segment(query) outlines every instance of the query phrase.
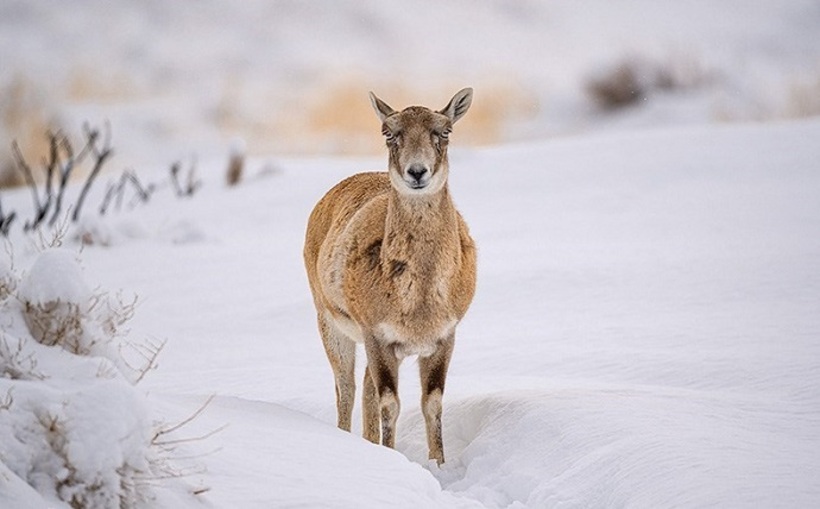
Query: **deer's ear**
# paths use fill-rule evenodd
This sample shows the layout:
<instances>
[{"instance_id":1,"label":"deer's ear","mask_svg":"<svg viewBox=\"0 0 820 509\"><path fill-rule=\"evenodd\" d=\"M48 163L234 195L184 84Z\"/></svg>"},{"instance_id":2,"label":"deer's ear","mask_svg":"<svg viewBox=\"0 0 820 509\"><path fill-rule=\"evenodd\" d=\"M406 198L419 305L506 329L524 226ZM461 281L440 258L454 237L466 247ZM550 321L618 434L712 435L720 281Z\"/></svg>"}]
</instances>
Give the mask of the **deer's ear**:
<instances>
[{"instance_id":1,"label":"deer's ear","mask_svg":"<svg viewBox=\"0 0 820 509\"><path fill-rule=\"evenodd\" d=\"M369 96L373 107L380 120L383 122L387 117L396 112L390 106L376 96L373 92L369 92Z\"/></svg>"},{"instance_id":2,"label":"deer's ear","mask_svg":"<svg viewBox=\"0 0 820 509\"><path fill-rule=\"evenodd\" d=\"M472 102L473 90L472 88L464 88L455 94L448 104L442 110L438 111L446 116L454 123L462 117L468 110Z\"/></svg>"}]
</instances>

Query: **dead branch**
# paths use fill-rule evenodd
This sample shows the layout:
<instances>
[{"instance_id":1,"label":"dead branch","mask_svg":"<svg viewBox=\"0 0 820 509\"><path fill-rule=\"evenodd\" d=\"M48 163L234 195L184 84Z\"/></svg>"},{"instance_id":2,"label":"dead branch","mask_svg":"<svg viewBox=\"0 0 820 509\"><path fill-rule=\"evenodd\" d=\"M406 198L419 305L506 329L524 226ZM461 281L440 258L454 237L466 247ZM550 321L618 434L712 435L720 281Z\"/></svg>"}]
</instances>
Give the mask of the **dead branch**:
<instances>
[{"instance_id":1,"label":"dead branch","mask_svg":"<svg viewBox=\"0 0 820 509\"><path fill-rule=\"evenodd\" d=\"M215 394L211 394L206 400L195 412L185 419L175 425L165 428L161 428L156 431L151 441L152 445L161 442L158 439L163 436L167 435L184 427L195 419L208 407L215 397Z\"/></svg>"},{"instance_id":2,"label":"dead branch","mask_svg":"<svg viewBox=\"0 0 820 509\"><path fill-rule=\"evenodd\" d=\"M52 179L56 169L58 176L59 182L57 194L53 201L54 205L51 217L49 221L49 225L53 226L59 216L62 209L63 198L68 182L70 176L76 164L82 161L75 158L73 148L66 136L53 134L49 136L52 149L50 158L46 170L47 177L46 184L47 207L51 204L52 198ZM60 157L60 147L65 154L65 160L61 162Z\"/></svg>"},{"instance_id":3,"label":"dead branch","mask_svg":"<svg viewBox=\"0 0 820 509\"><path fill-rule=\"evenodd\" d=\"M47 206L41 202L37 185L30 167L26 162L18 143L15 139L12 144L12 148L16 164L18 169L23 175L32 193L32 198L34 203L35 215L33 222L27 222L25 228L27 231L37 226L44 218L47 211Z\"/></svg>"},{"instance_id":4,"label":"dead branch","mask_svg":"<svg viewBox=\"0 0 820 509\"><path fill-rule=\"evenodd\" d=\"M178 197L190 197L201 187L202 183L196 176L196 160L192 159L186 175L184 185L180 178L181 163L177 162L173 163L170 169L171 182Z\"/></svg>"},{"instance_id":5,"label":"dead branch","mask_svg":"<svg viewBox=\"0 0 820 509\"><path fill-rule=\"evenodd\" d=\"M97 147L97 139L100 133L96 130L92 130L87 123L84 128L88 141L87 145L94 156L95 160L94 166L91 171L81 191L72 215L72 221L76 222L79 218L83 203L92 183L102 168L103 164L112 155L113 150L110 144L110 124L106 122L106 129L102 147Z\"/></svg>"},{"instance_id":6,"label":"dead branch","mask_svg":"<svg viewBox=\"0 0 820 509\"><path fill-rule=\"evenodd\" d=\"M2 203L0 203L0 233L3 237L7 237L9 232L10 227L13 222L16 218L16 212L12 211L7 217L5 214L2 207Z\"/></svg>"},{"instance_id":7,"label":"dead branch","mask_svg":"<svg viewBox=\"0 0 820 509\"><path fill-rule=\"evenodd\" d=\"M172 440L158 441L159 440L152 441L152 445L163 447L185 443L205 440L227 429L228 423L221 426L201 435Z\"/></svg>"},{"instance_id":8,"label":"dead branch","mask_svg":"<svg viewBox=\"0 0 820 509\"><path fill-rule=\"evenodd\" d=\"M144 187L134 171L130 171L123 175L132 184L136 191L135 197L129 202L129 207L133 208L137 202L147 203L156 188L153 184L149 184Z\"/></svg>"},{"instance_id":9,"label":"dead branch","mask_svg":"<svg viewBox=\"0 0 820 509\"><path fill-rule=\"evenodd\" d=\"M24 345L22 340L18 338L16 348L10 345L7 337L3 336L0 339L0 376L16 380L43 380L47 377L37 370L37 360L33 352L24 353Z\"/></svg>"},{"instance_id":10,"label":"dead branch","mask_svg":"<svg viewBox=\"0 0 820 509\"><path fill-rule=\"evenodd\" d=\"M167 339L159 342L154 342L148 341L144 344L128 344L142 359L142 364L139 366L134 366L126 360L125 356L122 356L123 364L137 374L137 378L132 382L136 385L151 371L157 367L157 359L167 343Z\"/></svg>"},{"instance_id":11,"label":"dead branch","mask_svg":"<svg viewBox=\"0 0 820 509\"><path fill-rule=\"evenodd\" d=\"M127 181L126 174L123 174L116 183L110 183L106 192L102 203L99 210L100 215L105 215L112 201L116 199L116 204L117 210L121 210L122 198L124 193L125 185Z\"/></svg>"},{"instance_id":12,"label":"dead branch","mask_svg":"<svg viewBox=\"0 0 820 509\"><path fill-rule=\"evenodd\" d=\"M110 183L107 190L99 211L101 215L105 215L113 201L117 211L121 211L126 188L131 187L135 190L135 194L128 205L131 209L138 203L147 203L157 188L154 184L143 185L136 174L133 170L126 170L120 177L116 183Z\"/></svg>"}]
</instances>

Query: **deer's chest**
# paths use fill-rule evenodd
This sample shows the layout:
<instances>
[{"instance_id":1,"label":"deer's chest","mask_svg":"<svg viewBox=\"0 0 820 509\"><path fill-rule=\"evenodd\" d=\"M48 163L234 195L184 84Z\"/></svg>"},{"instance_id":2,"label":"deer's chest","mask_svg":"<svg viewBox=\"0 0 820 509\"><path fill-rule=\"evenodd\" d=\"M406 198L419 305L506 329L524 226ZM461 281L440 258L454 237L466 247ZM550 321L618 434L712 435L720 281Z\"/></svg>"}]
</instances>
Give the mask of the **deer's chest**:
<instances>
[{"instance_id":1,"label":"deer's chest","mask_svg":"<svg viewBox=\"0 0 820 509\"><path fill-rule=\"evenodd\" d=\"M431 243L424 245L406 243L392 246L389 241L374 241L352 257L347 265L347 280L351 291L346 293L355 296L350 303L354 314L361 314L369 324L388 323L397 331L405 331L414 335L437 335L455 319L450 298L453 279L456 271L453 257L443 256L442 246Z\"/></svg>"}]
</instances>

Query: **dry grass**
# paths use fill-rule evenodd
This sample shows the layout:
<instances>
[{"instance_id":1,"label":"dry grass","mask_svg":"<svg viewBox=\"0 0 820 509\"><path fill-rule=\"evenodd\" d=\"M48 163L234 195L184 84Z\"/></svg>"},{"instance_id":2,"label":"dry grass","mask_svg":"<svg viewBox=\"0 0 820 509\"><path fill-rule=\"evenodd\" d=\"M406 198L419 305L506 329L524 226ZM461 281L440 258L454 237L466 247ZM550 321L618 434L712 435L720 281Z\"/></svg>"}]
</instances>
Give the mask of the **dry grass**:
<instances>
[{"instance_id":1,"label":"dry grass","mask_svg":"<svg viewBox=\"0 0 820 509\"><path fill-rule=\"evenodd\" d=\"M805 118L820 115L820 71L812 78L795 79L789 87L786 100L785 115L789 118Z\"/></svg>"},{"instance_id":2,"label":"dry grass","mask_svg":"<svg viewBox=\"0 0 820 509\"><path fill-rule=\"evenodd\" d=\"M336 144L335 151L346 152L376 152L382 149L383 141L379 135L379 123L366 96L369 88L377 88L376 93L396 109L418 104L438 109L444 107L451 96L464 86L450 83L428 88L415 88L401 84L387 84L370 87L361 79L352 78L328 84L316 91L309 99L304 128L308 133ZM532 101L521 89L511 84L488 83L475 85L475 97L470 112L458 126L456 132L459 142L468 145L484 145L499 142L503 136L505 123L523 112Z\"/></svg>"},{"instance_id":3,"label":"dry grass","mask_svg":"<svg viewBox=\"0 0 820 509\"><path fill-rule=\"evenodd\" d=\"M141 92L131 79L122 73L106 75L102 75L99 69L79 67L72 70L65 91L65 99L73 103L83 103L88 102L100 104L123 102L138 98Z\"/></svg>"},{"instance_id":4,"label":"dry grass","mask_svg":"<svg viewBox=\"0 0 820 509\"><path fill-rule=\"evenodd\" d=\"M396 109L412 105L423 105L434 108L443 108L454 93L465 86L474 86L475 96L470 113L458 124L455 134L458 144L470 146L491 144L503 140L508 123L536 112L539 107L533 95L517 84L500 80L465 83L444 82L434 85L408 85L404 83L370 80L364 77L351 76L322 81L288 99L274 96L261 97L264 93L243 92L242 86L234 82L228 83L215 113L215 122L226 136L240 136L246 141L248 155L275 152L298 154L341 154L370 155L383 153L384 147L378 120L372 109L367 94L371 89Z\"/></svg>"}]
</instances>

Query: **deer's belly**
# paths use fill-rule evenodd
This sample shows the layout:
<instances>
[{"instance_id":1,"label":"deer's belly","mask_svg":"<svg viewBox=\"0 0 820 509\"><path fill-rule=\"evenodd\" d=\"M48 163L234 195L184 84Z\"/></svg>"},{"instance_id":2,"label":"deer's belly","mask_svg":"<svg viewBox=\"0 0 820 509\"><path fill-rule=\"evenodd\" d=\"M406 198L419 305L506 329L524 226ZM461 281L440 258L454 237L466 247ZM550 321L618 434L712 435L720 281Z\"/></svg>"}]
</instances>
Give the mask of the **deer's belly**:
<instances>
[{"instance_id":1,"label":"deer's belly","mask_svg":"<svg viewBox=\"0 0 820 509\"><path fill-rule=\"evenodd\" d=\"M457 323L457 319L452 319L439 323L411 326L403 324L386 322L379 323L375 328L378 340L393 346L397 357L402 358L415 355L425 357L432 355L436 350L440 342L453 334Z\"/></svg>"}]
</instances>

